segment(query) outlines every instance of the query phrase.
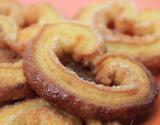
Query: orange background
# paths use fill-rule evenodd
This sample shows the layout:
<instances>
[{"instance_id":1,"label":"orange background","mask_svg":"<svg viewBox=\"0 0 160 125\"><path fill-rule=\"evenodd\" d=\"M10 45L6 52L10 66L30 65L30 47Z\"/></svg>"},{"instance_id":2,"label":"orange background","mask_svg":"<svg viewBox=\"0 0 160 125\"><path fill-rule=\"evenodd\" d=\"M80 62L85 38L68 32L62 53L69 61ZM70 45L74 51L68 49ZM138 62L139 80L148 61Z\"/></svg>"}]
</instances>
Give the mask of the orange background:
<instances>
[{"instance_id":1,"label":"orange background","mask_svg":"<svg viewBox=\"0 0 160 125\"><path fill-rule=\"evenodd\" d=\"M54 7L63 15L67 18L72 18L79 10L80 9L85 6L86 6L91 3L97 1L95 2L99 1L97 2L106 1L104 0L20 0L23 4L28 5L32 4L33 3L44 2L48 2L52 4L53 4ZM149 8L160 9L160 0L131 0L133 1L137 4L140 9ZM157 112L153 114L154 117L149 119L145 124L142 125L160 125L160 111L159 113L160 107L160 98L158 98L157 102L155 107L156 107ZM160 76L159 78L159 84L160 82ZM122 0L118 0L120 1Z\"/></svg>"}]
</instances>

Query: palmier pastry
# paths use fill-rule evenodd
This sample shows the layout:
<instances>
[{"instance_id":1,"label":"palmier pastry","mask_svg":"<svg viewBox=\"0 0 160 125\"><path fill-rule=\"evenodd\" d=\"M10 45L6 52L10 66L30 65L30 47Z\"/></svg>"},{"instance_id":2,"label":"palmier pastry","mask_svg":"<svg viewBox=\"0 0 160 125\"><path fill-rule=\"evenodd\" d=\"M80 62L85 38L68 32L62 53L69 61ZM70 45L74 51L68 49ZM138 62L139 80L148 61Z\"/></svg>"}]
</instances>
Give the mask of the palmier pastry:
<instances>
[{"instance_id":1,"label":"palmier pastry","mask_svg":"<svg viewBox=\"0 0 160 125\"><path fill-rule=\"evenodd\" d=\"M106 3L98 4L91 5L91 6L84 9L77 15L77 19L81 22L87 25L88 25L94 29L99 31L99 33L103 36L108 53L126 53L132 56L133 56L142 62L148 67L151 69L155 69L160 68L160 51L159 53L160 46L159 41L160 43L160 17L159 12L153 11L149 11L139 12L133 4L128 1L127 2L125 1L121 2L114 0L115 1L110 1Z\"/></svg>"},{"instance_id":2,"label":"palmier pastry","mask_svg":"<svg viewBox=\"0 0 160 125\"><path fill-rule=\"evenodd\" d=\"M0 15L0 26L1 30L0 35L0 48L5 48L7 47L6 42L15 42L17 38L17 30L18 28L15 22L10 18L6 16Z\"/></svg>"},{"instance_id":3,"label":"palmier pastry","mask_svg":"<svg viewBox=\"0 0 160 125\"><path fill-rule=\"evenodd\" d=\"M37 99L33 99L17 103L13 105L6 106L0 109L0 121L1 125L81 125L81 121L76 117L69 114L60 110L59 110L55 107L50 106L47 102L42 99L38 98Z\"/></svg>"},{"instance_id":4,"label":"palmier pastry","mask_svg":"<svg viewBox=\"0 0 160 125\"><path fill-rule=\"evenodd\" d=\"M8 48L3 46L1 46L0 49L0 89L0 103L12 100L17 100L28 96L31 95L31 91L26 83L26 80L23 74L22 63L22 61L18 61L17 55ZM10 42L15 42L17 38L17 26L13 20L9 17L8 17L1 15L0 18L0 23L1 33L0 35L1 39L1 43L3 43L5 45Z\"/></svg>"},{"instance_id":5,"label":"palmier pastry","mask_svg":"<svg viewBox=\"0 0 160 125\"><path fill-rule=\"evenodd\" d=\"M11 42L8 44L12 50L14 50L21 58L23 54L23 51L27 45L30 40L38 33L42 26L46 24L58 22L62 20L62 17L55 11L53 7L47 4L37 4L35 5L29 6L26 10L25 16L26 18L26 24L27 26L21 29L18 33L18 38L16 42Z\"/></svg>"},{"instance_id":6,"label":"palmier pastry","mask_svg":"<svg viewBox=\"0 0 160 125\"><path fill-rule=\"evenodd\" d=\"M17 2L13 0L1 0L0 3L0 14L3 15L11 17L17 24L19 26L24 26L25 22L24 11L21 5Z\"/></svg>"},{"instance_id":7,"label":"palmier pastry","mask_svg":"<svg viewBox=\"0 0 160 125\"><path fill-rule=\"evenodd\" d=\"M90 118L103 120L126 119L137 117L148 112L153 103L156 98L158 89L156 82L150 73L145 67L134 60L122 55L103 55L103 45L100 37L98 37L96 33L91 31L92 30L84 26L73 23L67 23L63 22L65 23L61 23L50 25L45 26L37 37L30 44L25 51L24 54L23 66L25 75L32 88L41 96L48 100L52 104L57 104L57 106L69 112L77 115L83 118ZM68 63L65 58L69 59L69 57L78 65L76 69L78 69L79 65L85 68L89 78L94 77L90 79L82 78L81 75L83 74L76 73L72 70L66 67L67 63Z\"/></svg>"}]
</instances>

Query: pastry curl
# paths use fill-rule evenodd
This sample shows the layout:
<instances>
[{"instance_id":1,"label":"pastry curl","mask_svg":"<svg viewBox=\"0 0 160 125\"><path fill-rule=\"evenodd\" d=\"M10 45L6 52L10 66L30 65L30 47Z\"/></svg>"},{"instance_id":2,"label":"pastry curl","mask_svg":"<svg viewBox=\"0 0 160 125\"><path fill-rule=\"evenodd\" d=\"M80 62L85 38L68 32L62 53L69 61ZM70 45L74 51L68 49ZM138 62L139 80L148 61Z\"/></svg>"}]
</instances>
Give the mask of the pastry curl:
<instances>
[{"instance_id":1,"label":"pastry curl","mask_svg":"<svg viewBox=\"0 0 160 125\"><path fill-rule=\"evenodd\" d=\"M148 70L142 65L133 59L122 55L105 55L102 57L103 53L104 53L100 37L98 37L96 33L92 32L89 28L77 24L71 23L57 23L59 24L49 25L45 26L37 37L33 40L24 53L24 59L23 63L24 73L27 79L31 86L38 94L46 99L52 104L57 104L57 106L69 112L77 115L83 118L89 118L105 120L124 119L129 119L143 115L148 112L155 100L157 95L158 90L156 82ZM65 66L64 59L69 57L68 56L72 58L74 62L78 64L77 68L81 65L88 68L92 74L93 78L92 80L86 80L80 77L78 73L77 74L73 71ZM92 68L94 71L93 73Z\"/></svg>"},{"instance_id":2,"label":"pastry curl","mask_svg":"<svg viewBox=\"0 0 160 125\"><path fill-rule=\"evenodd\" d=\"M160 17L159 12L153 11L147 11L141 12L137 9L133 3L127 1L120 2L115 0L106 3L91 5L91 6L84 9L78 14L76 18L81 22L87 25L88 25L99 32L103 37L105 42L105 46L107 50L108 53L123 53L128 54L136 58L143 63L149 68L152 69L156 69L160 68L160 51L159 53L160 45Z\"/></svg>"},{"instance_id":3,"label":"pastry curl","mask_svg":"<svg viewBox=\"0 0 160 125\"><path fill-rule=\"evenodd\" d=\"M37 25L32 25L30 26L20 30L18 33L18 36L17 41L8 43L8 46L17 54L21 57L23 56L23 52L26 47L27 45L28 47L28 43L37 35L41 28L41 26Z\"/></svg>"},{"instance_id":4,"label":"pastry curl","mask_svg":"<svg viewBox=\"0 0 160 125\"><path fill-rule=\"evenodd\" d=\"M27 86L26 80L23 74L22 64L22 60L21 60L14 63L9 62L5 63L0 63L0 102L4 102L13 100L17 100L21 99L25 97L31 96L33 93L28 85Z\"/></svg>"},{"instance_id":5,"label":"pastry curl","mask_svg":"<svg viewBox=\"0 0 160 125\"><path fill-rule=\"evenodd\" d=\"M0 68L0 102L4 102L13 100L17 100L28 96L33 95L30 93L32 93L30 89L26 83L26 80L23 74L22 63L22 61L18 61L17 55L15 54L7 48L7 44L9 43L16 42L17 38L17 32L18 28L16 23L9 17L2 15L0 15L0 27L2 32L0 34L1 42L0 40L1 45L5 45L4 46L0 46Z\"/></svg>"},{"instance_id":6,"label":"pastry curl","mask_svg":"<svg viewBox=\"0 0 160 125\"><path fill-rule=\"evenodd\" d=\"M25 22L24 11L21 5L17 2L12 0L13 1L9 0L11 1L7 0L1 0L0 3L0 14L3 15L11 17L17 24L17 25L21 27L22 26L24 26Z\"/></svg>"},{"instance_id":7,"label":"pastry curl","mask_svg":"<svg viewBox=\"0 0 160 125\"><path fill-rule=\"evenodd\" d=\"M0 109L0 121L1 125L25 125L46 125L81 125L81 121L76 117L71 115L56 108L51 106L45 101L43 99L37 98L38 99L33 99L25 101L20 102L13 105L6 106Z\"/></svg>"},{"instance_id":8,"label":"pastry curl","mask_svg":"<svg viewBox=\"0 0 160 125\"><path fill-rule=\"evenodd\" d=\"M18 28L16 24L11 18L6 16L0 15L0 30L1 28L0 37L0 48L6 48L7 46L6 44L9 42L15 42L17 38L17 32Z\"/></svg>"},{"instance_id":9,"label":"pastry curl","mask_svg":"<svg viewBox=\"0 0 160 125\"><path fill-rule=\"evenodd\" d=\"M10 42L8 45L9 47L21 57L22 57L23 53L23 51L27 45L29 41L31 41L36 34L40 31L41 27L46 24L54 23L62 21L62 17L55 11L53 7L47 4L37 4L35 5L30 6L27 8L26 9L25 15L26 19L26 27L22 28L18 33L18 38L16 42Z\"/></svg>"},{"instance_id":10,"label":"pastry curl","mask_svg":"<svg viewBox=\"0 0 160 125\"><path fill-rule=\"evenodd\" d=\"M2 32L0 34L1 42L0 42L2 46L0 46L0 86L0 103L13 100L17 100L31 95L32 92L31 91L26 83L26 80L23 74L22 63L22 61L18 61L18 56L9 49L7 48L7 44L11 42L11 43L16 41L17 39L17 31L18 29L16 23L9 17L5 17L7 16L0 15L0 27Z\"/></svg>"}]
</instances>

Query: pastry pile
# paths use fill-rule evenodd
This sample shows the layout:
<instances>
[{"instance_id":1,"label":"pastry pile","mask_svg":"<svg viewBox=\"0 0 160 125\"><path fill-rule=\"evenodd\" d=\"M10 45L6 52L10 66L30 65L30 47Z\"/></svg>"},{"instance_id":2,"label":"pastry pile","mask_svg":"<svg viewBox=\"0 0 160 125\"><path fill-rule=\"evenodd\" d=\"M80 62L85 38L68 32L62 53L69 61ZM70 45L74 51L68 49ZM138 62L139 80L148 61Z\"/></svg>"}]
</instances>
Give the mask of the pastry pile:
<instances>
[{"instance_id":1,"label":"pastry pile","mask_svg":"<svg viewBox=\"0 0 160 125\"><path fill-rule=\"evenodd\" d=\"M22 5L16 1L2 0L0 3L0 68L0 124L3 125L90 125L139 125L148 118L149 114L154 112L154 104L157 98L158 92L158 84L153 75L153 71L158 72L160 67L160 30L159 26L160 21L160 17L157 11L149 10L139 11L134 4L129 1L125 0L121 3L116 0L103 3L99 3L93 4L83 9L77 14L73 20L68 20L61 16L51 5L38 3L27 7Z\"/></svg>"}]
</instances>

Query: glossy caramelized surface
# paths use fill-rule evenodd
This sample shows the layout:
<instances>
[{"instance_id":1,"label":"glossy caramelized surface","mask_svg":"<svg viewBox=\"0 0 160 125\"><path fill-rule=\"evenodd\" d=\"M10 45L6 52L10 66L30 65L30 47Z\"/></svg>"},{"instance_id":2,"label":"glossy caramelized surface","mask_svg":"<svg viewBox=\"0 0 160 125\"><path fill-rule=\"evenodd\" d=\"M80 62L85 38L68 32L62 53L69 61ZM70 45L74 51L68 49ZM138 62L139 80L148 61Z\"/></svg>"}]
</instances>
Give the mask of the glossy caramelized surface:
<instances>
[{"instance_id":1,"label":"glossy caramelized surface","mask_svg":"<svg viewBox=\"0 0 160 125\"><path fill-rule=\"evenodd\" d=\"M131 59L128 57L120 54L102 55L104 53L103 48L101 42L95 33L86 27L78 24L72 23L57 23L59 24L49 25L44 27L39 35L33 40L31 44L26 50L24 54L24 72L27 79L32 87L38 94L46 99L52 103L56 103L59 107L77 115L84 118L95 118L103 120L122 119L129 119L146 113L148 108L152 105L156 98L158 90L156 82L153 77L145 67L133 59ZM96 76L94 78L96 82L86 80L80 77L73 71L67 68L61 63L59 59L63 58L64 54L69 54L73 58L75 62L81 62L83 66L91 67L92 66L94 67ZM78 108L80 110L75 110ZM133 113L129 113L133 111Z\"/></svg>"}]
</instances>

